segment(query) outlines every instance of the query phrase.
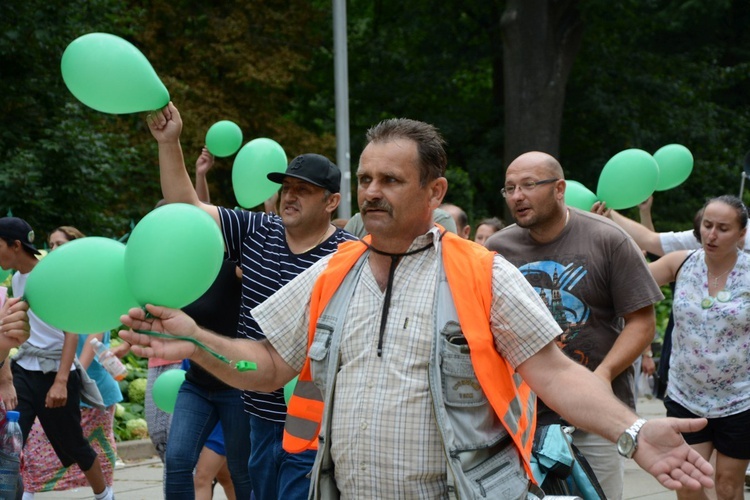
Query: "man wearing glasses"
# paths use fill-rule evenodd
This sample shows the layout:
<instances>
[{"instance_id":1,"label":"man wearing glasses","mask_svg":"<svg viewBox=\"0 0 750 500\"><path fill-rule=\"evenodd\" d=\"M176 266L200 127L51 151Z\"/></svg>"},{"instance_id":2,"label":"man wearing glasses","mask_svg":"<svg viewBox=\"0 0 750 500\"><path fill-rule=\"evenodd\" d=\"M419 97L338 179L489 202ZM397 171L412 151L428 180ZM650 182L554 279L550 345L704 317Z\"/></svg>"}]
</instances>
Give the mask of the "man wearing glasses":
<instances>
[{"instance_id":1,"label":"man wearing glasses","mask_svg":"<svg viewBox=\"0 0 750 500\"><path fill-rule=\"evenodd\" d=\"M606 218L566 206L564 200L566 185L562 168L556 159L546 153L530 152L520 156L507 168L504 187L500 189L517 223L496 233L486 241L486 246L502 255L517 267L539 294L563 331L556 339L558 346L570 357L591 370L612 386L615 395L631 408L635 408L633 363L651 344L655 328L654 303L664 298L651 276L642 254L631 238L623 230ZM622 495L624 465L615 445L596 435L579 430L574 433L574 444L581 450L593 469L608 499L620 499ZM559 417L539 400L538 425L559 423Z\"/></svg>"}]
</instances>

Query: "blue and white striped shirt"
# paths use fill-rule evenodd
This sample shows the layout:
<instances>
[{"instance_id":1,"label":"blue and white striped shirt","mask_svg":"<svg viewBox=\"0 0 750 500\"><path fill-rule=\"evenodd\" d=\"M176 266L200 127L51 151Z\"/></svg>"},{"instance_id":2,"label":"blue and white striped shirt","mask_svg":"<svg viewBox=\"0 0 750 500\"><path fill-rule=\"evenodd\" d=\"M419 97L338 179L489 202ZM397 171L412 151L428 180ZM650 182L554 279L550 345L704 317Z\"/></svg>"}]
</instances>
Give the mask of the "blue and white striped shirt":
<instances>
[{"instance_id":1,"label":"blue and white striped shirt","mask_svg":"<svg viewBox=\"0 0 750 500\"><path fill-rule=\"evenodd\" d=\"M293 254L287 245L284 224L278 215L229 209L218 207L224 239L228 254L228 259L239 263L242 270L242 296L238 332L238 337L258 340L266 337L251 314L251 310L321 258L336 251L339 243L358 238L338 228L328 239L312 249L302 254ZM246 411L255 416L283 424L286 414L283 391L280 389L271 393L244 391L243 396Z\"/></svg>"}]
</instances>

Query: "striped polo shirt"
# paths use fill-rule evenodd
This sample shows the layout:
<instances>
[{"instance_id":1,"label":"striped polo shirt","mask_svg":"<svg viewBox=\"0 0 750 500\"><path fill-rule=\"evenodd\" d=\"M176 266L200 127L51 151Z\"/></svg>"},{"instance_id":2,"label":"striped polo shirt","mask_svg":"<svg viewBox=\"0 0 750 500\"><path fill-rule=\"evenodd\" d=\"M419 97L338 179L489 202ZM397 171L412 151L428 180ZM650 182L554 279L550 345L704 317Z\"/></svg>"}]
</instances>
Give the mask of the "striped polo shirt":
<instances>
[{"instance_id":1,"label":"striped polo shirt","mask_svg":"<svg viewBox=\"0 0 750 500\"><path fill-rule=\"evenodd\" d=\"M266 337L251 314L251 310L315 262L336 250L340 242L358 238L338 228L328 239L312 249L302 254L293 254L287 245L284 225L279 215L228 209L218 207L225 244L229 259L238 263L242 270L242 295L237 338L262 339ZM243 398L246 411L255 416L283 424L286 414L286 408L282 388L271 393L252 391L243 391Z\"/></svg>"}]
</instances>

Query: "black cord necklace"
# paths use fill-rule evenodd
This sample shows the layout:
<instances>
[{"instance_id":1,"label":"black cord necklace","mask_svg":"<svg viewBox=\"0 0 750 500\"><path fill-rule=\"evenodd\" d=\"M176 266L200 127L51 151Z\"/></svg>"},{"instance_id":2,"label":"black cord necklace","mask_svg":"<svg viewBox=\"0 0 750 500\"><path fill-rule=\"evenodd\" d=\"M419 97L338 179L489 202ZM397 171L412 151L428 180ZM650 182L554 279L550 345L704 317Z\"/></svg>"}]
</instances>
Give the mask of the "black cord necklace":
<instances>
[{"instance_id":1,"label":"black cord necklace","mask_svg":"<svg viewBox=\"0 0 750 500\"><path fill-rule=\"evenodd\" d=\"M377 352L378 357L382 357L382 350L384 334L390 306L392 291L392 287L395 271L400 258L420 253L434 246L432 242L418 249L408 252L395 254L382 251L364 241L362 242L372 251L380 255L391 257L391 260L382 313Z\"/></svg>"}]
</instances>

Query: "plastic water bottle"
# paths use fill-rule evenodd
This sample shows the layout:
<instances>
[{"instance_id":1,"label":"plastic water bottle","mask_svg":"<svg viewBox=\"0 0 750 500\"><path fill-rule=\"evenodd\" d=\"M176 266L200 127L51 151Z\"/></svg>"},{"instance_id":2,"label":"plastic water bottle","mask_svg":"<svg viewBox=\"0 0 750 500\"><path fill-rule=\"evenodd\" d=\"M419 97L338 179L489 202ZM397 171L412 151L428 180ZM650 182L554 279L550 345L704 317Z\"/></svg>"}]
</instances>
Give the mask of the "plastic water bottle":
<instances>
[{"instance_id":1,"label":"plastic water bottle","mask_svg":"<svg viewBox=\"0 0 750 500\"><path fill-rule=\"evenodd\" d=\"M14 498L19 486L20 480L20 459L23 447L23 438L21 429L18 423L19 416L19 412L15 411L8 411L6 414L6 423L0 436L0 498Z\"/></svg>"},{"instance_id":2,"label":"plastic water bottle","mask_svg":"<svg viewBox=\"0 0 750 500\"><path fill-rule=\"evenodd\" d=\"M90 340L91 345L95 348L96 357L99 362L115 380L119 381L124 379L128 373L127 369L121 361L100 341L95 337Z\"/></svg>"}]
</instances>

